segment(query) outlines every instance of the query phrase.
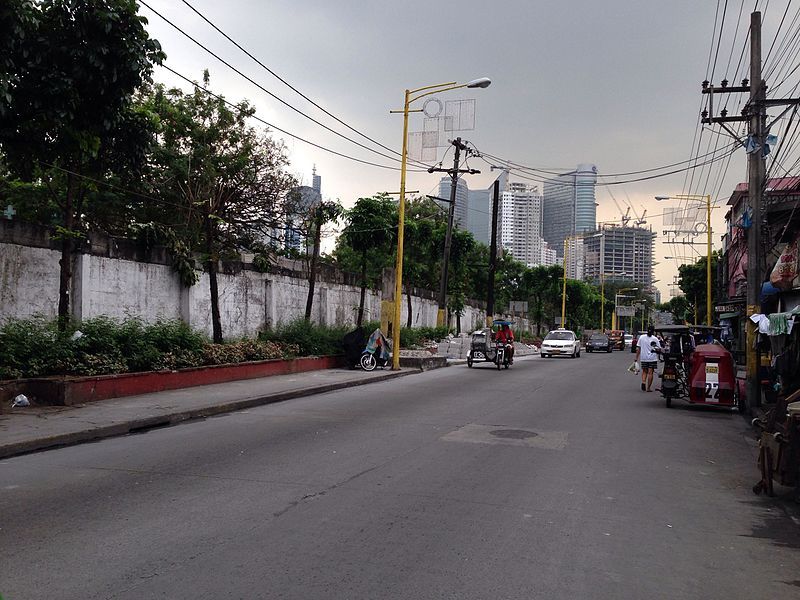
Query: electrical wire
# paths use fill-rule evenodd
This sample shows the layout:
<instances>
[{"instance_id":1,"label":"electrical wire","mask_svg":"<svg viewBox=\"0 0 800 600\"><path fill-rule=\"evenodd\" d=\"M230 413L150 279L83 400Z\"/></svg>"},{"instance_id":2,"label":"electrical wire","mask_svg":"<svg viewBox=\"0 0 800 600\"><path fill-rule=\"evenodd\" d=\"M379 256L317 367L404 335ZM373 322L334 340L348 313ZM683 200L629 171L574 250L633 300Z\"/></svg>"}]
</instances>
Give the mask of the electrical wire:
<instances>
[{"instance_id":1,"label":"electrical wire","mask_svg":"<svg viewBox=\"0 0 800 600\"><path fill-rule=\"evenodd\" d=\"M283 129L271 123L256 115L250 115L251 118L277 131L294 139L324 151L343 158L366 165L389 170L400 171L399 167L384 165L351 156L335 150L326 147ZM211 96L231 107L238 110L237 106L223 97L201 86L197 83L166 65L161 64L161 68L165 69L193 86L198 90ZM419 169L407 169L408 172L422 172L425 170Z\"/></svg>"},{"instance_id":2,"label":"electrical wire","mask_svg":"<svg viewBox=\"0 0 800 600\"><path fill-rule=\"evenodd\" d=\"M337 131L292 105L275 94L237 68L204 45L181 28L154 9L144 0L139 0L141 4L155 14L173 28L224 65L268 95L293 111L333 134L362 148L378 155L396 162L401 162L401 160L393 156L383 153Z\"/></svg>"},{"instance_id":3,"label":"electrical wire","mask_svg":"<svg viewBox=\"0 0 800 600\"><path fill-rule=\"evenodd\" d=\"M185 5L210 26L227 40L275 78L308 102L339 123L358 135L380 147L402 158L402 153L397 151L392 148L385 145L352 126L334 114L329 111L278 74L231 37L194 6L186 0L181 0ZM418 161L409 161L414 163L425 164Z\"/></svg>"}]
</instances>

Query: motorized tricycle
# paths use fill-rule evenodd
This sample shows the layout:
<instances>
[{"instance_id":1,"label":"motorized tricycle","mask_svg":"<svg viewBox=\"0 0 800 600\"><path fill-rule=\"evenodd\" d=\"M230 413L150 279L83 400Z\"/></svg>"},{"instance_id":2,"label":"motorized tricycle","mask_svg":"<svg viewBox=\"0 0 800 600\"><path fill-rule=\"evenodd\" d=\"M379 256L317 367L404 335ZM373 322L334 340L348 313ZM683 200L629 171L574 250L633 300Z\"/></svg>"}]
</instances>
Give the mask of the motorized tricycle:
<instances>
[{"instance_id":1,"label":"motorized tricycle","mask_svg":"<svg viewBox=\"0 0 800 600\"><path fill-rule=\"evenodd\" d=\"M732 354L712 336L720 328L679 325L670 325L656 330L665 336L665 348L661 351L664 364L661 375L661 392L667 407L671 407L673 399L683 399L693 404L727 407L738 407L739 403L735 374L735 364ZM697 344L698 340L708 342Z\"/></svg>"},{"instance_id":2,"label":"motorized tricycle","mask_svg":"<svg viewBox=\"0 0 800 600\"><path fill-rule=\"evenodd\" d=\"M509 368L511 361L505 344L495 339L492 329L487 327L473 332L470 347L467 354L467 364L470 369L477 362L489 362L494 363L497 369L505 368ZM492 325L497 325L501 326L505 324L511 325L510 321L494 321Z\"/></svg>"}]
</instances>

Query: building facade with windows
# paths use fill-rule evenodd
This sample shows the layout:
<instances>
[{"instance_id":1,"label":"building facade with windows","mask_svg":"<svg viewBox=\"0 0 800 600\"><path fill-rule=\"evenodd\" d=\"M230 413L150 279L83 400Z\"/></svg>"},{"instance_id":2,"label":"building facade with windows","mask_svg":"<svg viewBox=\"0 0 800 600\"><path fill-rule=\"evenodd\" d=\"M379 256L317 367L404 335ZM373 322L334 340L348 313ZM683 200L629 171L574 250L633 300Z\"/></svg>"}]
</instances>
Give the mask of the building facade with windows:
<instances>
[{"instance_id":1,"label":"building facade with windows","mask_svg":"<svg viewBox=\"0 0 800 600\"><path fill-rule=\"evenodd\" d=\"M602 273L606 279L616 279L635 282L641 285L644 290L652 290L653 280L653 266L654 244L656 235L650 228L621 226L611 225L590 233L583 239L585 250L584 279L598 283Z\"/></svg>"},{"instance_id":2,"label":"building facade with windows","mask_svg":"<svg viewBox=\"0 0 800 600\"><path fill-rule=\"evenodd\" d=\"M541 264L543 248L543 241L541 234L542 197L538 191L538 187L516 182L508 183L507 189L500 194L500 212L499 221L500 239L503 249L508 249L514 258L530 266Z\"/></svg>"},{"instance_id":3,"label":"building facade with windows","mask_svg":"<svg viewBox=\"0 0 800 600\"><path fill-rule=\"evenodd\" d=\"M581 164L573 171L558 176L545 182L543 190L542 236L562 257L564 240L569 236L594 230L596 226L596 212L595 189L597 178L597 166L590 164Z\"/></svg>"},{"instance_id":4,"label":"building facade with windows","mask_svg":"<svg viewBox=\"0 0 800 600\"><path fill-rule=\"evenodd\" d=\"M470 202L470 196L467 182L462 178L457 179L454 215L454 226L460 229L467 229L468 225ZM449 200L451 196L452 182L452 178L448 176L441 179L439 185L438 197ZM444 209L449 210L449 202L438 202Z\"/></svg>"}]
</instances>

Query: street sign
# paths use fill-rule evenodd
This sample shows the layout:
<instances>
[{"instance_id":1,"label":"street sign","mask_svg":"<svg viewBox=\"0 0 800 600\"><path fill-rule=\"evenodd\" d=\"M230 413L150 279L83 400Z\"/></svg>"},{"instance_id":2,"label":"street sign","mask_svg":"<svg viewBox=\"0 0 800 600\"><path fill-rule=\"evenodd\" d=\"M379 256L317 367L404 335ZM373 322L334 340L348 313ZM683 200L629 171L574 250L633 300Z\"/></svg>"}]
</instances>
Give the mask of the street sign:
<instances>
[{"instance_id":1,"label":"street sign","mask_svg":"<svg viewBox=\"0 0 800 600\"><path fill-rule=\"evenodd\" d=\"M622 317L634 317L636 309L635 306L616 306L616 312L617 316Z\"/></svg>"},{"instance_id":2,"label":"street sign","mask_svg":"<svg viewBox=\"0 0 800 600\"><path fill-rule=\"evenodd\" d=\"M516 301L512 300L509 304L509 309L511 313L518 314L523 314L528 312L528 301Z\"/></svg>"}]
</instances>

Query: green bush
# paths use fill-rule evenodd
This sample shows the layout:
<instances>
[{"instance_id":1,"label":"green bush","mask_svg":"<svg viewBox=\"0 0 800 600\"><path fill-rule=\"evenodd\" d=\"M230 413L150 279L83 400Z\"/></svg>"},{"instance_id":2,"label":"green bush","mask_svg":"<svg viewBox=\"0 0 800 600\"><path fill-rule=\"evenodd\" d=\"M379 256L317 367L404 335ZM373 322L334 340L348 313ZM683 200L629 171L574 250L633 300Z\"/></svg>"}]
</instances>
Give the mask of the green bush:
<instances>
[{"instance_id":1,"label":"green bush","mask_svg":"<svg viewBox=\"0 0 800 600\"><path fill-rule=\"evenodd\" d=\"M98 317L78 323L70 323L64 332L59 332L56 323L39 316L28 319L12 319L0 325L0 379L9 379L58 375L78 375L85 376L132 372L167 370L191 367L303 356L343 354L342 338L353 326L327 327L313 324L300 319L261 334L258 340L241 340L220 344L211 344L204 335L195 331L180 320L162 320L148 324L134 317L119 321L106 317ZM419 346L429 341L438 341L448 335L448 328L432 328L402 329L402 347ZM378 322L366 322L363 327L367 335L381 326Z\"/></svg>"},{"instance_id":2,"label":"green bush","mask_svg":"<svg viewBox=\"0 0 800 600\"><path fill-rule=\"evenodd\" d=\"M148 325L138 319L130 318L120 322L108 317L99 317L79 323L70 323L65 332L59 332L55 322L39 317L30 319L10 320L0 327L0 379L7 379L56 375L76 375L87 376L117 373L168 370L206 365L279 358L298 354L297 348L272 342L245 340L219 345L211 344L204 336L178 320L161 320Z\"/></svg>"},{"instance_id":3,"label":"green bush","mask_svg":"<svg viewBox=\"0 0 800 600\"><path fill-rule=\"evenodd\" d=\"M343 354L342 337L352 329L348 326L334 327L323 326L308 322L303 319L298 319L273 329L262 332L259 337L263 341L273 342L285 347L294 346L295 356Z\"/></svg>"}]
</instances>

